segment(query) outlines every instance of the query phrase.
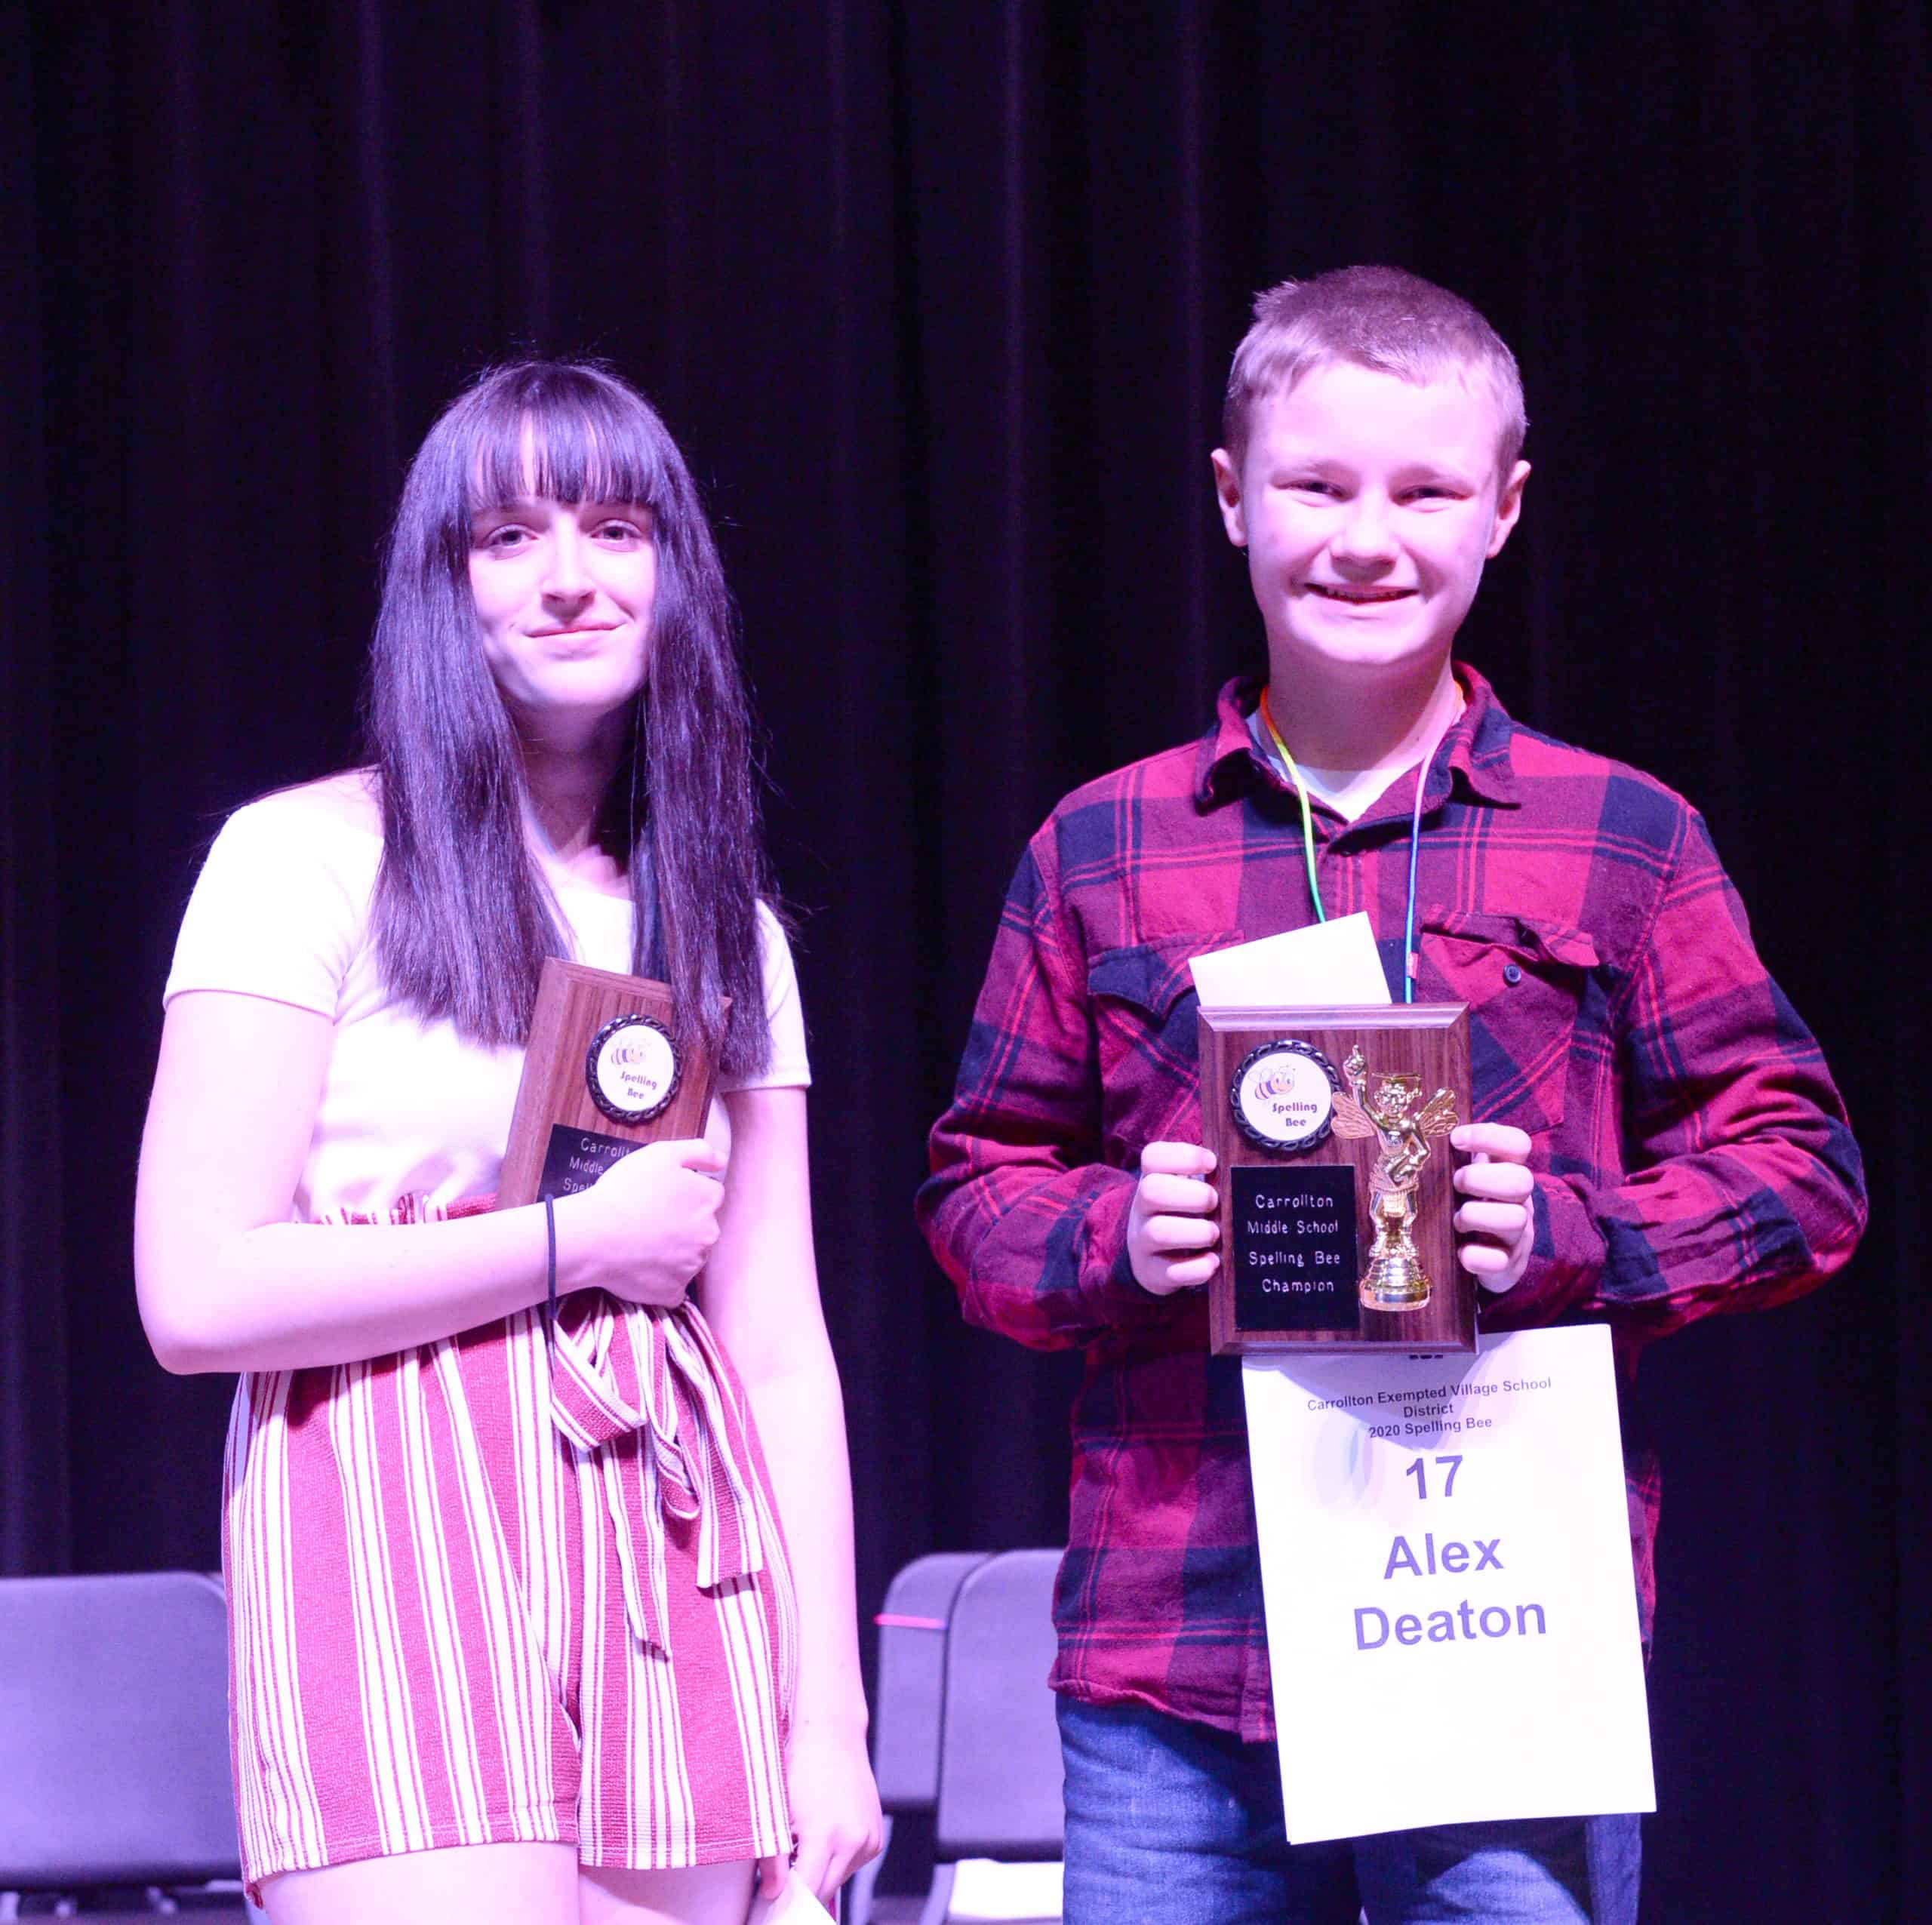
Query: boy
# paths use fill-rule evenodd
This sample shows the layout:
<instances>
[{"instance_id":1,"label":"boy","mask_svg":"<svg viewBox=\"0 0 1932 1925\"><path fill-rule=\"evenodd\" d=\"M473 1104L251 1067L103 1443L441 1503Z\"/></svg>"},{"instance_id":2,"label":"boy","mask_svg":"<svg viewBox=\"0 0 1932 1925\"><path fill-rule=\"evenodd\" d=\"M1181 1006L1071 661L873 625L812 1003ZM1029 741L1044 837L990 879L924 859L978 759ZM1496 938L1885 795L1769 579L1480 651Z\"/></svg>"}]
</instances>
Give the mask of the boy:
<instances>
[{"instance_id":1,"label":"boy","mask_svg":"<svg viewBox=\"0 0 1932 1925\"><path fill-rule=\"evenodd\" d=\"M1201 1136L1189 957L1331 915L1367 911L1395 992L1469 1004L1475 1122L1457 1129L1459 1257L1481 1285L1487 1330L1588 1317L1611 1324L1626 1388L1642 1343L1700 1314L1780 1302L1820 1281L1850 1253L1864 1219L1860 1160L1818 1048L1766 975L1699 817L1651 778L1520 728L1451 647L1482 574L1515 524L1527 476L1521 380L1510 352L1467 303L1396 269L1353 267L1266 292L1234 359L1214 479L1228 537L1244 551L1266 638L1267 681L1230 683L1206 736L1076 791L1032 839L1009 893L951 1108L936 1127L920 1219L970 1318L1037 1347L1084 1345L1069 1544L1057 1594L1069 1924L1307 1919L1635 1920L1639 1837L1635 1816L1451 1827L1295 1848L1284 1844L1238 1361L1208 1355L1204 1284L1215 1268L1213 1164ZM1657 1487L1654 1459L1626 1448L1633 1553L1647 1637Z\"/></svg>"}]
</instances>

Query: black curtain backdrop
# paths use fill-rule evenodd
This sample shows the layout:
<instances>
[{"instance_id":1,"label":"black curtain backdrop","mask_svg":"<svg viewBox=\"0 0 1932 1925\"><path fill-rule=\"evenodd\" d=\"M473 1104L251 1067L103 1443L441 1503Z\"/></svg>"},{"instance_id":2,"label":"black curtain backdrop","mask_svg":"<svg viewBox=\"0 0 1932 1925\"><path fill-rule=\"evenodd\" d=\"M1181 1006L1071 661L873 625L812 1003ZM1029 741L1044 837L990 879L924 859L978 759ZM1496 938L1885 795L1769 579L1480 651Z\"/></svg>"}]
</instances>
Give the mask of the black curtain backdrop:
<instances>
[{"instance_id":1,"label":"black curtain backdrop","mask_svg":"<svg viewBox=\"0 0 1932 1925\"><path fill-rule=\"evenodd\" d=\"M1666 1463L1647 1917L1775 1921L1906 1917L1927 1881L1926 1501L1922 719L1906 680L1925 643L1932 82L1922 7L1804 1L1617 10L1075 5L558 0L158 0L146 8L11 10L0 60L0 328L7 397L0 446L0 846L8 867L0 945L0 1568L25 1572L211 1564L226 1382L166 1378L142 1342L129 1275L132 1173L171 943L201 848L232 806L347 761L379 540L406 457L439 404L478 363L522 348L607 355L657 398L709 486L769 728L782 874L807 918L800 958L815 1050L817 1220L857 1466L862 1602L918 1551L1060 1539L1071 1365L964 1330L909 1216L1011 863L1039 816L1073 783L1196 730L1222 676L1258 658L1258 626L1208 488L1219 387L1257 285L1352 260L1394 260L1466 292L1518 349L1534 417L1525 524L1486 586L1465 641L1521 717L1659 773L1707 811L1774 971L1825 1042L1871 1159L1874 1227L1850 1272L1797 1308L1687 1332L1653 1354L1647 1388Z\"/></svg>"}]
</instances>

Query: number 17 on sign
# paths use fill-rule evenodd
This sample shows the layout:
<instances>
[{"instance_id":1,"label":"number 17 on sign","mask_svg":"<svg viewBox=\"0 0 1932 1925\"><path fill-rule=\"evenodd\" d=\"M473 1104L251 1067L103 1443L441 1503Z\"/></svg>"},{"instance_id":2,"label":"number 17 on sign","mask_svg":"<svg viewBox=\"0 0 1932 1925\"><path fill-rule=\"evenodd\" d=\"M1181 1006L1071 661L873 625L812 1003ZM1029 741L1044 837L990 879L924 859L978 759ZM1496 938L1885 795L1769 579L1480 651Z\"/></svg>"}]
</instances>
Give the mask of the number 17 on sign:
<instances>
[{"instance_id":1,"label":"number 17 on sign","mask_svg":"<svg viewBox=\"0 0 1932 1925\"><path fill-rule=\"evenodd\" d=\"M1433 1461L1437 1467L1447 1466L1441 1495L1446 1498L1454 1496L1457 1475L1463 1460L1460 1453L1435 1456ZM1426 1499L1430 1495L1426 1460L1420 1457L1413 1459L1404 1474L1414 1479L1419 1499Z\"/></svg>"}]
</instances>

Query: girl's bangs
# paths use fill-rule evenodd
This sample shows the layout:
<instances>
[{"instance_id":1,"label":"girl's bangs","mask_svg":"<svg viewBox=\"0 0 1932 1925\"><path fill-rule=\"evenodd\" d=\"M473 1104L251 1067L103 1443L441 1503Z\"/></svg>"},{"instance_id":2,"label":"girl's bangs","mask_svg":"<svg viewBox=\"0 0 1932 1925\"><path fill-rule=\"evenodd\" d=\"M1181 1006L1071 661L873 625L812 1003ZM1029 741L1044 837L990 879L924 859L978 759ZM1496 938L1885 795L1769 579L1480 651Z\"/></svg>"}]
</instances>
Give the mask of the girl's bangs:
<instances>
[{"instance_id":1,"label":"girl's bangs","mask_svg":"<svg viewBox=\"0 0 1932 1925\"><path fill-rule=\"evenodd\" d=\"M658 510L665 494L664 432L632 396L613 393L586 374L564 383L551 371L549 379L509 384L485 398L475 426L475 457L470 466L466 518L525 499L548 499L572 504L588 501L632 503Z\"/></svg>"}]
</instances>

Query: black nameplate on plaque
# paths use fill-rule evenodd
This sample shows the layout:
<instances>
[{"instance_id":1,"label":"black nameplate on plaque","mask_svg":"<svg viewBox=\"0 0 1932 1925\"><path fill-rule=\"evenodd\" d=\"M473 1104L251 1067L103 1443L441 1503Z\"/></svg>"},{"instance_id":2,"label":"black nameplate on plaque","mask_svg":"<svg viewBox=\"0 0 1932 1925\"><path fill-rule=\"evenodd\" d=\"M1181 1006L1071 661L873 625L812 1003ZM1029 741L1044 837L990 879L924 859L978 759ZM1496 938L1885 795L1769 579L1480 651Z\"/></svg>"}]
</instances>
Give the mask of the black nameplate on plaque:
<instances>
[{"instance_id":1,"label":"black nameplate on plaque","mask_svg":"<svg viewBox=\"0 0 1932 1925\"><path fill-rule=\"evenodd\" d=\"M539 1180L538 1199L560 1198L586 1190L614 1163L642 1145L641 1142L579 1127L555 1124L552 1127Z\"/></svg>"},{"instance_id":2,"label":"black nameplate on plaque","mask_svg":"<svg viewBox=\"0 0 1932 1925\"><path fill-rule=\"evenodd\" d=\"M1232 1235L1229 1259L1233 1267L1236 1330L1355 1331L1358 1319L1356 1173L1352 1165L1235 1165L1228 1170L1232 1195Z\"/></svg>"}]
</instances>

